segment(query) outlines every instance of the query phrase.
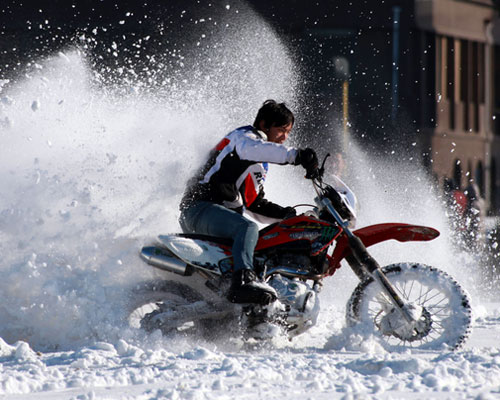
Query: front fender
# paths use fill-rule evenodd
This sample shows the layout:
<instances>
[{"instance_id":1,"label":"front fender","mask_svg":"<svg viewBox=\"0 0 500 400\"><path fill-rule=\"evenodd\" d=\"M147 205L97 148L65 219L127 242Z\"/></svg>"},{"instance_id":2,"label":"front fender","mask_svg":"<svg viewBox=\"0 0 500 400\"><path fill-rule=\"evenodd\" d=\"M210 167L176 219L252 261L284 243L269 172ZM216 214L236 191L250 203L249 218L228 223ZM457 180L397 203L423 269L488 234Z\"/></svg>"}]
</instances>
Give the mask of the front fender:
<instances>
[{"instance_id":1,"label":"front fender","mask_svg":"<svg viewBox=\"0 0 500 400\"><path fill-rule=\"evenodd\" d=\"M398 223L387 223L368 226L357 230L353 232L363 243L367 247L371 246L378 243L392 239L400 242L415 241L429 241L434 239L440 235L439 231L430 227ZM348 244L348 237L344 234L339 239L332 255L329 259L329 267L327 275L331 275L340 267L340 263L343 259L351 254L351 250Z\"/></svg>"}]
</instances>

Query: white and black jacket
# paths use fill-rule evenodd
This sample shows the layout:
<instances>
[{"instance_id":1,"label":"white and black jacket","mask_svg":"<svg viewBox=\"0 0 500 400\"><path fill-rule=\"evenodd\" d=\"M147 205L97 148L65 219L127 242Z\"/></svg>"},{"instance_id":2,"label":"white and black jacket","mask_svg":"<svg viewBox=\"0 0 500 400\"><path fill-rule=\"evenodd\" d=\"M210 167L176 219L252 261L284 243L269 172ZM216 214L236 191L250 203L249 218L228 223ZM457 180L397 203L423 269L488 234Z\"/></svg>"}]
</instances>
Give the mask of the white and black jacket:
<instances>
[{"instance_id":1,"label":"white and black jacket","mask_svg":"<svg viewBox=\"0 0 500 400\"><path fill-rule=\"evenodd\" d=\"M260 216L276 219L283 219L286 214L285 208L268 201L264 197L263 185L268 169L268 163L283 164L294 164L297 156L297 149L267 141L267 136L252 126L245 126L234 130L224 137L211 152L208 160L196 176L189 181L187 189L181 202L180 209L184 209L199 201L210 201L242 213L245 208L259 220L264 221Z\"/></svg>"}]
</instances>

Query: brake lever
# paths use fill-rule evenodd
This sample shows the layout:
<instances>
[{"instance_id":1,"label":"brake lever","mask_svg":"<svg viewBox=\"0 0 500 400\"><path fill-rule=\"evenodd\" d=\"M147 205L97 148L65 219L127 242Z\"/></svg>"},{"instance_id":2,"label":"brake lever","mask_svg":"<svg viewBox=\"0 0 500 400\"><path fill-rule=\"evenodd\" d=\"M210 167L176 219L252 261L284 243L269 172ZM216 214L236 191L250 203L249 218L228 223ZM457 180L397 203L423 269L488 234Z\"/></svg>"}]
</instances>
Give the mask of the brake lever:
<instances>
[{"instance_id":1,"label":"brake lever","mask_svg":"<svg viewBox=\"0 0 500 400\"><path fill-rule=\"evenodd\" d=\"M322 163L322 165L320 169L319 170L319 174L322 179L324 172L325 168L325 164L328 157L330 157L330 153L327 153Z\"/></svg>"},{"instance_id":2,"label":"brake lever","mask_svg":"<svg viewBox=\"0 0 500 400\"><path fill-rule=\"evenodd\" d=\"M321 168L318 169L318 175L319 176L315 177L318 181L320 183L322 183L322 178L324 174L326 161L327 159L330 155L330 153L327 153L322 163Z\"/></svg>"}]
</instances>

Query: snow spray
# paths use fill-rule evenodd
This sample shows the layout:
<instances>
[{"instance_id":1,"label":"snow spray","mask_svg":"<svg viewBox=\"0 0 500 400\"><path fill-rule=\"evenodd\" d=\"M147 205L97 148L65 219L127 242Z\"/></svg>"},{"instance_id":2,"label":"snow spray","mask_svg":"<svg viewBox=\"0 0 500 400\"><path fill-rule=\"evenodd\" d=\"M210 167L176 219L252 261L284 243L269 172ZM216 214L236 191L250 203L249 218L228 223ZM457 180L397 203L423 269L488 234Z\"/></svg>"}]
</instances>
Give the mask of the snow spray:
<instances>
[{"instance_id":1,"label":"snow spray","mask_svg":"<svg viewBox=\"0 0 500 400\"><path fill-rule=\"evenodd\" d=\"M296 71L290 56L278 37L249 7L214 7L213 15L190 22L193 26L205 23L207 33L188 49L150 56L146 80L132 78L144 70L134 71L134 56L113 68L98 65L92 56L93 43L100 42L99 30L80 35L77 46L39 60L25 74L10 82L4 82L0 96L0 137L2 141L0 215L0 274L0 337L10 344L22 339L38 350L71 349L100 340L114 340L120 336L126 322L125 307L130 286L154 276L156 272L140 260L138 255L140 247L160 233L178 232L178 205L187 180L205 160L206 152L230 129L253 122L256 110L268 97L286 101L293 109L296 102ZM123 50L109 42L110 52Z\"/></svg>"}]
</instances>

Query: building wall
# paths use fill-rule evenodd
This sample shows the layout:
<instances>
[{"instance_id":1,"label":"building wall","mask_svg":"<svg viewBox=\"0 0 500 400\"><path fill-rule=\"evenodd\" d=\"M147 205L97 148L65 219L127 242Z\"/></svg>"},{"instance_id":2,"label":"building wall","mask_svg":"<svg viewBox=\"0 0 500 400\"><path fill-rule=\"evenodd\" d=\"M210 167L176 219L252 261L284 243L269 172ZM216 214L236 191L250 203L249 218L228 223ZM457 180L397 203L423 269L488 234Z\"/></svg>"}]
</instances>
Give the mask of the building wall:
<instances>
[{"instance_id":1,"label":"building wall","mask_svg":"<svg viewBox=\"0 0 500 400\"><path fill-rule=\"evenodd\" d=\"M495 43L500 43L500 36L495 28L499 22L490 0L473 1L453 0L416 0L416 25L422 30L433 34L435 49L434 64L435 72L435 102L436 119L434 128L427 129L425 134L431 137L425 141L431 146L431 161L429 165L441 184L446 179L454 179L456 186L464 189L471 180L477 183L491 212L497 214L499 202L496 198L499 192L497 178L500 174L491 167L498 168L498 161L491 162L500 156L500 139L494 123L495 102L500 96L496 90L494 81L496 72L500 67L495 61Z\"/></svg>"}]
</instances>

